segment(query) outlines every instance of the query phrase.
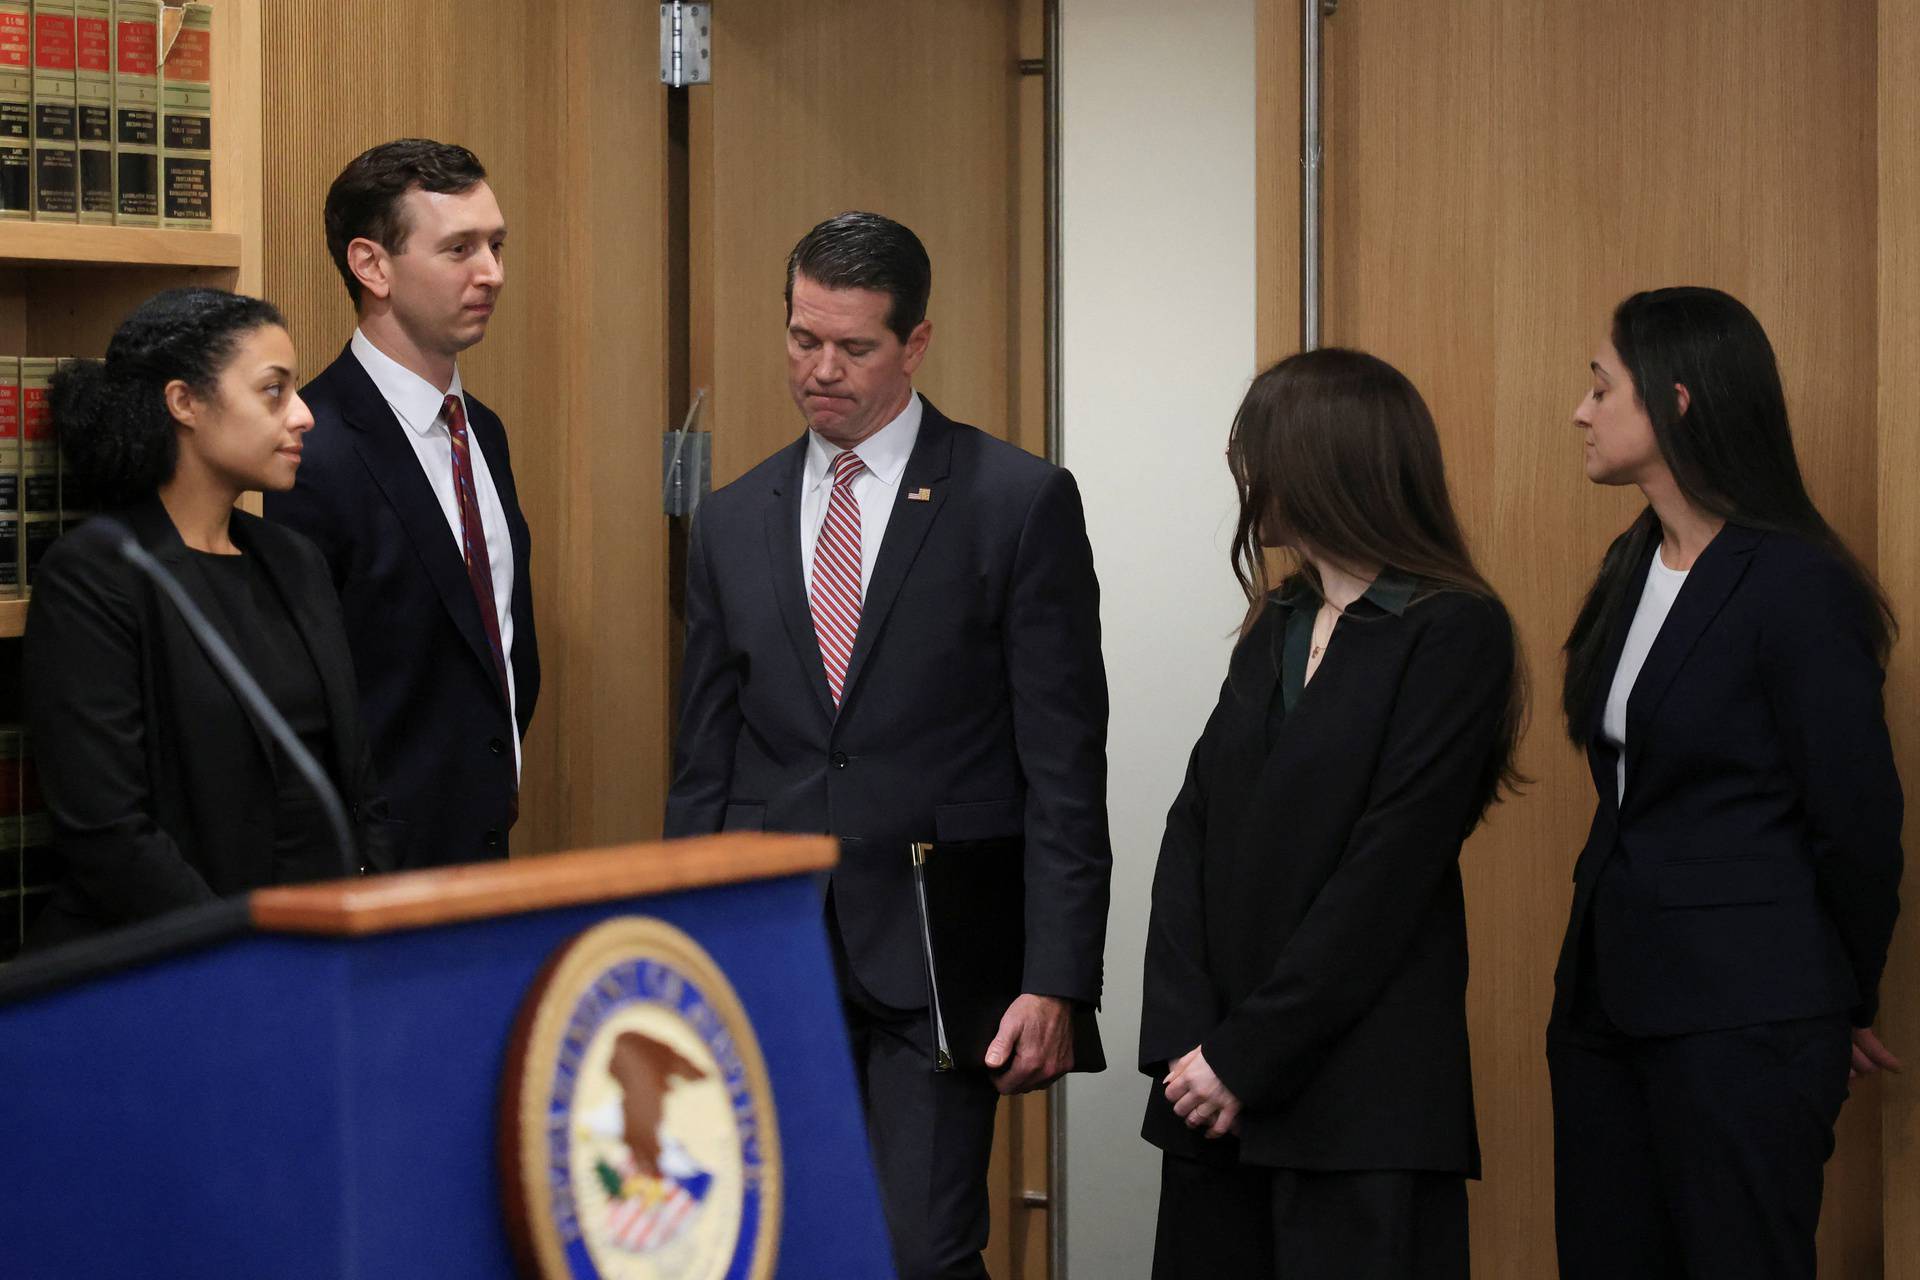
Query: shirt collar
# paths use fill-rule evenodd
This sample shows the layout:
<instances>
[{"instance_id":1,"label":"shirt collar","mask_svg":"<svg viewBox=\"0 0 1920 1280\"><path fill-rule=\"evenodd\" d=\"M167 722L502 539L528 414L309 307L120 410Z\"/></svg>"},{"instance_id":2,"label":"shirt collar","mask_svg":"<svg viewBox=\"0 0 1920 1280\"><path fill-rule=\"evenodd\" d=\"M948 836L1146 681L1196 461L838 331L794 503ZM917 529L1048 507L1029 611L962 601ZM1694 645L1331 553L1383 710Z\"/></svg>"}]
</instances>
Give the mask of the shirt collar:
<instances>
[{"instance_id":1,"label":"shirt collar","mask_svg":"<svg viewBox=\"0 0 1920 1280\"><path fill-rule=\"evenodd\" d=\"M1382 570L1359 599L1388 614L1403 616L1419 585L1412 577L1390 567ZM1294 608L1308 602L1317 601L1319 596L1303 573L1289 579L1277 595L1281 604Z\"/></svg>"},{"instance_id":2,"label":"shirt collar","mask_svg":"<svg viewBox=\"0 0 1920 1280\"><path fill-rule=\"evenodd\" d=\"M923 416L923 402L917 392L912 392L904 409L884 426L854 447L867 470L889 487L897 487L915 445ZM816 432L809 431L805 481L807 489L815 488L830 475L834 459L845 450L827 441Z\"/></svg>"},{"instance_id":3,"label":"shirt collar","mask_svg":"<svg viewBox=\"0 0 1920 1280\"><path fill-rule=\"evenodd\" d=\"M350 346L352 351L381 394L404 424L418 435L427 435L440 422L445 396L439 389L383 352L356 327ZM456 366L448 394L464 396L460 375Z\"/></svg>"}]
</instances>

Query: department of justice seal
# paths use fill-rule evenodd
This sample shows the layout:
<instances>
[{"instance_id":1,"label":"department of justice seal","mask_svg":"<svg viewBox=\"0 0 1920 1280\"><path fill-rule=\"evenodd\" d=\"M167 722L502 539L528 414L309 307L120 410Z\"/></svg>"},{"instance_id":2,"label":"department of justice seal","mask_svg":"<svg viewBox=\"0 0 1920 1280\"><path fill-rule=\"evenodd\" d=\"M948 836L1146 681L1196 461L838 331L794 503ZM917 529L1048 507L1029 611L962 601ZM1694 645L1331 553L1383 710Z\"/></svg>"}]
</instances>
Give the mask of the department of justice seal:
<instances>
[{"instance_id":1,"label":"department of justice seal","mask_svg":"<svg viewBox=\"0 0 1920 1280\"><path fill-rule=\"evenodd\" d=\"M720 968L690 937L658 918L622 917L592 927L565 944L549 961L520 1009L508 1055L500 1133L508 1228L523 1270L544 1280L769 1280L775 1271L781 1202L778 1134L768 1077L751 1024Z\"/></svg>"}]
</instances>

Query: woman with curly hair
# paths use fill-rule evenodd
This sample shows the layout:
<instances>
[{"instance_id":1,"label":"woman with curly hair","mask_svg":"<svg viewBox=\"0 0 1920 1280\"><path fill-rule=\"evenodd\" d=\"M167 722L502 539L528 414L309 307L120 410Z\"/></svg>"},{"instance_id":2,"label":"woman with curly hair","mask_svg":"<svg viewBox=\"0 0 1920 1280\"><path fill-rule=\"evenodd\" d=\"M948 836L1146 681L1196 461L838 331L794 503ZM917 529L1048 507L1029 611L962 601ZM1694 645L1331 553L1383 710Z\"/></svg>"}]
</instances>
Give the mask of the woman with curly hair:
<instances>
[{"instance_id":1,"label":"woman with curly hair","mask_svg":"<svg viewBox=\"0 0 1920 1280\"><path fill-rule=\"evenodd\" d=\"M1250 605L1218 699L1169 815L1154 880L1144 979L1140 1066L1153 1077L1143 1136L1164 1151L1154 1278L1281 1277L1467 1280L1467 1179L1480 1174L1466 1021L1467 933L1459 859L1462 843L1514 772L1513 755L1525 708L1524 678L1508 613L1472 561L1451 505L1436 429L1418 390L1389 364L1355 350L1322 349L1287 358L1255 379L1235 418L1227 455L1241 501L1233 563ZM1275 550L1292 562L1276 591L1268 567Z\"/></svg>"},{"instance_id":2,"label":"woman with curly hair","mask_svg":"<svg viewBox=\"0 0 1920 1280\"><path fill-rule=\"evenodd\" d=\"M356 708L355 680L333 587L318 551L302 536L235 509L243 492L291 488L312 418L295 389L295 354L280 314L264 301L211 289L168 290L144 303L117 328L104 359L64 365L52 386L53 421L70 464L109 513L81 525L48 549L33 586L23 654L26 710L55 839L58 886L27 938L37 948L267 885L351 875L384 864L383 820ZM319 802L290 761L237 698L173 603L122 552L129 536L182 583L349 802L357 848L345 859Z\"/></svg>"}]
</instances>

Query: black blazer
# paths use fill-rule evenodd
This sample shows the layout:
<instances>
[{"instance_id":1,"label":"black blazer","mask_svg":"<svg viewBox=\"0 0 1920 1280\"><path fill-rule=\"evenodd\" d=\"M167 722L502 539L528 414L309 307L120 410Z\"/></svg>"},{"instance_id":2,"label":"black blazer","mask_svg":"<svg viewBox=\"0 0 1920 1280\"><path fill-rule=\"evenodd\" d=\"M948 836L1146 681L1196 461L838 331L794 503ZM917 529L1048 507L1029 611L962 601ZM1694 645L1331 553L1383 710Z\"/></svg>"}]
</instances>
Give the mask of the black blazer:
<instances>
[{"instance_id":1,"label":"black blazer","mask_svg":"<svg viewBox=\"0 0 1920 1280\"><path fill-rule=\"evenodd\" d=\"M358 716L351 658L324 562L306 539L236 510L230 536L258 564L286 604L320 675L332 730L332 759L324 759L357 827L360 858L345 866L332 853L290 866L274 861L275 774L267 731L241 705L169 599L118 552L126 529L201 602L211 598L201 570L157 498L83 524L49 548L33 587L24 647L25 702L39 773L51 818L61 879L30 940L36 947L263 886L340 877L389 866L389 838Z\"/></svg>"},{"instance_id":2,"label":"black blazer","mask_svg":"<svg viewBox=\"0 0 1920 1280\"><path fill-rule=\"evenodd\" d=\"M1172 806L1154 879L1143 988L1140 1066L1154 1079L1142 1134L1162 1149L1207 1161L1315 1170L1408 1169L1479 1175L1466 1020L1467 942L1459 852L1498 770L1498 734L1514 668L1510 623L1497 602L1455 591L1416 596L1397 613L1369 598L1355 603L1292 712L1283 712L1279 665L1287 622L1295 607L1318 608L1309 592L1274 599L1233 653L1218 703L1193 751L1184 785ZM1196 1047L1243 1104L1241 1137L1205 1140L1175 1116L1159 1082L1168 1064Z\"/></svg>"},{"instance_id":3,"label":"black blazer","mask_svg":"<svg viewBox=\"0 0 1920 1280\"><path fill-rule=\"evenodd\" d=\"M1024 842L1025 991L1094 1003L1099 997L1111 858L1105 811L1106 687L1099 640L1098 590L1078 491L1069 473L971 427L951 422L928 403L866 595L838 715L834 712L809 611L798 528L806 436L702 502L695 521L688 566L683 707L665 826L670 837L739 829L831 833L842 837L843 859L831 877L833 907L857 977L876 997L902 1009L927 1003L907 843Z\"/></svg>"},{"instance_id":4,"label":"black blazer","mask_svg":"<svg viewBox=\"0 0 1920 1280\"><path fill-rule=\"evenodd\" d=\"M311 537L327 559L340 601L360 683L361 706L379 775L387 788L395 817L408 825L399 865L412 868L507 856L510 819L518 794L512 735L524 737L536 706L540 676L529 573L529 532L518 505L504 426L496 415L468 394L470 438L480 447L506 512L514 565L512 662L518 723L508 710L458 544L401 424L350 347L300 392L315 416L294 490L265 496L264 514Z\"/></svg>"},{"instance_id":5,"label":"black blazer","mask_svg":"<svg viewBox=\"0 0 1920 1280\"><path fill-rule=\"evenodd\" d=\"M1833 555L1790 535L1727 524L1697 559L1637 677L1628 702L1625 804L1616 802L1616 754L1599 736L1609 680L1602 684L1581 732L1600 799L1576 869L1571 917L1556 976L1556 1016L1564 1016L1578 979L1583 929L1593 929L1596 989L1607 1017L1629 1035L1666 1036L1848 1011L1856 1025L1870 1024L1898 906L1903 802L1882 707L1883 672L1874 652L1869 602ZM1633 612L1627 610L1611 637L1603 670L1616 668ZM1630 599L1637 602L1652 553L1638 565Z\"/></svg>"}]
</instances>

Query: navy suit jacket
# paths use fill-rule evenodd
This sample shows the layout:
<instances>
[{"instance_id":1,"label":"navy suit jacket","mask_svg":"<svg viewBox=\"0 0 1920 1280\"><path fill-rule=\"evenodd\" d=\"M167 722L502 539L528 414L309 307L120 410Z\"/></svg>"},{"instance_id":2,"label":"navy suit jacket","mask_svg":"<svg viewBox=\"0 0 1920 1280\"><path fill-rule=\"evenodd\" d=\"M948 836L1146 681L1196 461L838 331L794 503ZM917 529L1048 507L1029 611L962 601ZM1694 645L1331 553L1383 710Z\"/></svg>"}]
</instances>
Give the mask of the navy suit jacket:
<instances>
[{"instance_id":1,"label":"navy suit jacket","mask_svg":"<svg viewBox=\"0 0 1920 1280\"><path fill-rule=\"evenodd\" d=\"M841 837L844 857L832 876L832 906L858 980L875 996L896 1008L921 1008L927 999L907 845L926 840L961 851L972 842L1023 843L1025 932L1024 991L1094 1003L1099 996L1111 859L1105 809L1106 684L1100 649L1098 591L1078 491L1069 473L973 428L949 421L928 402L869 583L837 715L811 621L799 538L805 436L704 501L695 520L688 565L683 709L665 821L669 837L738 830L830 833Z\"/></svg>"},{"instance_id":2,"label":"navy suit jacket","mask_svg":"<svg viewBox=\"0 0 1920 1280\"><path fill-rule=\"evenodd\" d=\"M516 690L517 724L498 681L482 620L457 543L401 423L349 347L300 392L315 416L293 491L265 496L264 515L303 532L321 548L340 596L377 772L387 790L394 818L406 824L398 865L413 868L504 856L517 787L513 735L525 735L539 692L539 668L529 576L529 531L519 508L504 428L495 414L468 394L470 436L483 454L507 516L514 567L512 664Z\"/></svg>"},{"instance_id":3,"label":"navy suit jacket","mask_svg":"<svg viewBox=\"0 0 1920 1280\"><path fill-rule=\"evenodd\" d=\"M305 539L237 510L231 517L230 536L254 560L280 596L313 661L327 707L332 749L322 757L354 825L358 859L345 863L326 840L291 858L275 855L276 764L268 731L238 699L176 607L118 551L130 534L204 606L214 598L201 568L157 498L149 497L105 517L89 520L49 549L34 588L24 646L25 701L62 872L56 892L31 933L30 945L43 946L265 886L335 878L390 867L391 835L356 708L354 673L337 606L320 557ZM222 611L205 609L223 631Z\"/></svg>"},{"instance_id":4,"label":"navy suit jacket","mask_svg":"<svg viewBox=\"0 0 1920 1280\"><path fill-rule=\"evenodd\" d=\"M1556 1016L1565 1016L1584 955L1581 932L1591 928L1598 994L1607 1018L1628 1035L1675 1035L1847 1011L1856 1025L1870 1025L1898 905L1903 802L1882 707L1883 672L1874 651L1869 602L1834 555L1795 537L1728 523L1698 558L1659 632L1628 698L1625 803L1617 799L1615 751L1599 737L1608 677L1581 732L1600 801L1576 871L1572 915L1558 970ZM1628 609L1614 630L1603 670L1616 668L1632 618ZM1640 562L1630 599L1637 601L1652 555Z\"/></svg>"}]
</instances>

